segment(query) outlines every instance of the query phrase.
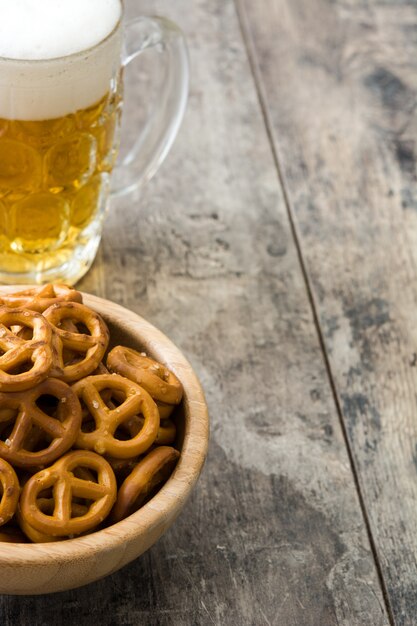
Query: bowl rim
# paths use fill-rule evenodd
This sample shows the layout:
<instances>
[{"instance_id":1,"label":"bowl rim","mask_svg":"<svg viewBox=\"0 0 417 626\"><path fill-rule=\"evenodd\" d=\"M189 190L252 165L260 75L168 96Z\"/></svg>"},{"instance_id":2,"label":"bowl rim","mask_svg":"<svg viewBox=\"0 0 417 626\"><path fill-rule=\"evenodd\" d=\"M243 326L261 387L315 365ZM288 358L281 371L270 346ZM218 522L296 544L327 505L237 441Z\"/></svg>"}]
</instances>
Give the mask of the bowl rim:
<instances>
[{"instance_id":1,"label":"bowl rim","mask_svg":"<svg viewBox=\"0 0 417 626\"><path fill-rule=\"evenodd\" d=\"M106 528L82 537L47 543L0 543L0 562L5 560L9 564L42 564L53 561L61 563L73 560L75 554L81 554L87 559L97 554L123 548L123 555L129 543L161 525L169 524L173 514L176 516L188 498L202 470L207 454L209 438L209 418L207 405L202 387L191 365L175 344L158 329L136 313L112 301L81 291L84 303L94 309L105 318L111 319L114 324L135 333L146 351L152 356L170 367L180 379L184 386L185 408L185 426L184 439L180 458L172 475L152 499L137 511L125 519ZM0 286L0 294L30 287L25 285Z\"/></svg>"}]
</instances>

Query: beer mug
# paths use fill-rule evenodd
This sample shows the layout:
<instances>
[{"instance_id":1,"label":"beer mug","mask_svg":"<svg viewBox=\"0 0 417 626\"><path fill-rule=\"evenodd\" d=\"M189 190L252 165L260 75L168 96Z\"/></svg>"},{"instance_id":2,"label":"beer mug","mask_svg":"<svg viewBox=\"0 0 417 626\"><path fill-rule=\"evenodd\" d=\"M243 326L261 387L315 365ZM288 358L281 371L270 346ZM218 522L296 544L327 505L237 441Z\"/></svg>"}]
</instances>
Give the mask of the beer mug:
<instances>
[{"instance_id":1,"label":"beer mug","mask_svg":"<svg viewBox=\"0 0 417 626\"><path fill-rule=\"evenodd\" d=\"M14 0L0 4L0 282L9 283L75 282L84 275L93 262L100 242L103 220L111 195L120 195L142 184L151 178L167 155L179 128L187 101L189 72L186 46L183 35L174 24L161 17L140 17L124 24L122 0ZM136 61L142 52L151 47L160 58L161 69L160 92L152 105L149 117L128 154L117 162L123 97L123 69Z\"/></svg>"}]
</instances>

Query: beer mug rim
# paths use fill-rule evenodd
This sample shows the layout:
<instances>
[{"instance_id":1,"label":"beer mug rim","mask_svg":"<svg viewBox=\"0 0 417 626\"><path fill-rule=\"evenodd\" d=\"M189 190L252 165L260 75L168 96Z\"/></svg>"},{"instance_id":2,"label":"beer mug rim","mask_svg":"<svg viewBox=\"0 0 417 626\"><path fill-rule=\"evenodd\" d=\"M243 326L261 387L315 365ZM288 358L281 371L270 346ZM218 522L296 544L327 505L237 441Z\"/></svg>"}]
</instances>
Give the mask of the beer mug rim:
<instances>
[{"instance_id":1,"label":"beer mug rim","mask_svg":"<svg viewBox=\"0 0 417 626\"><path fill-rule=\"evenodd\" d=\"M108 42L116 35L120 28L124 18L124 0L119 0L121 7L121 12L120 17L114 27L108 35L97 43L93 45L73 53L61 56L53 57L42 59L17 59L9 57L0 56L0 62L19 65L35 65L48 64L61 63L66 60L70 60L77 59L85 55L88 55L95 51Z\"/></svg>"}]
</instances>

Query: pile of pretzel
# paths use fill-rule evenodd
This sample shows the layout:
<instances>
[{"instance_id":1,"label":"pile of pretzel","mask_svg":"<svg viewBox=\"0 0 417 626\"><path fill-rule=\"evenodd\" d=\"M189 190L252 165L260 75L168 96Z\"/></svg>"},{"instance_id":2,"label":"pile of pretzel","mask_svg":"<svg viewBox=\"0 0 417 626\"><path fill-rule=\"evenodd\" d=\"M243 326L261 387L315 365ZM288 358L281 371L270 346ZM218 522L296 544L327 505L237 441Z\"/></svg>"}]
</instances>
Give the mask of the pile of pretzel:
<instances>
[{"instance_id":1,"label":"pile of pretzel","mask_svg":"<svg viewBox=\"0 0 417 626\"><path fill-rule=\"evenodd\" d=\"M163 365L128 347L118 346L108 351L109 331L101 316L83 304L81 293L64 285L47 285L2 297L0 305L0 542L52 542L86 534L123 519L143 505L172 472L179 457L178 451L173 446L177 432L170 414L182 400L183 388L178 378Z\"/></svg>"}]
</instances>

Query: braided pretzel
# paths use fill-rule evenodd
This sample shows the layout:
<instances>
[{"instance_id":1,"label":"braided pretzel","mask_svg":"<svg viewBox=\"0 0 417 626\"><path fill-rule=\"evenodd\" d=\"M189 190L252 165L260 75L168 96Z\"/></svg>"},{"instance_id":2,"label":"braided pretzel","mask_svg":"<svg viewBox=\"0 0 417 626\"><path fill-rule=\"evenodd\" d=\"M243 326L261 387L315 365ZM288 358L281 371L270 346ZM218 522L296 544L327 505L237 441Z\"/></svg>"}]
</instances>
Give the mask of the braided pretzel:
<instances>
[{"instance_id":1,"label":"braided pretzel","mask_svg":"<svg viewBox=\"0 0 417 626\"><path fill-rule=\"evenodd\" d=\"M23 291L2 295L0 303L10 307L23 307L41 313L52 305L57 302L73 301L82 303L82 295L73 288L65 285L56 285L49 284L41 286L35 287Z\"/></svg>"},{"instance_id":2,"label":"braided pretzel","mask_svg":"<svg viewBox=\"0 0 417 626\"><path fill-rule=\"evenodd\" d=\"M41 533L54 537L78 535L97 527L109 513L116 499L116 480L112 469L106 460L93 452L83 451L75 451L67 454L57 461L50 467L39 472L30 478L23 489L20 504L22 514L28 524ZM51 515L42 512L41 507L44 503L39 504L38 498L43 490L53 488L54 509ZM72 501L74 497L82 498L93 502L84 515L72 517ZM97 472L97 482L77 478L73 472L80 467L86 467Z\"/></svg>"},{"instance_id":3,"label":"braided pretzel","mask_svg":"<svg viewBox=\"0 0 417 626\"><path fill-rule=\"evenodd\" d=\"M0 458L0 480L3 491L0 503L0 526L4 525L12 518L16 511L20 493L20 487L18 478L12 466L6 461Z\"/></svg>"},{"instance_id":4,"label":"braided pretzel","mask_svg":"<svg viewBox=\"0 0 417 626\"><path fill-rule=\"evenodd\" d=\"M9 309L5 307L0 307L0 349L3 353L0 357L0 391L14 392L28 389L39 383L47 377L52 364L52 351L50 346L52 334L51 328L41 314L20 309ZM27 341L11 332L10 327L17 324L32 329L33 337ZM25 372L24 368L30 363L31 367Z\"/></svg>"},{"instance_id":5,"label":"braided pretzel","mask_svg":"<svg viewBox=\"0 0 417 626\"><path fill-rule=\"evenodd\" d=\"M150 394L152 398L165 404L176 405L180 403L183 395L183 389L181 383L178 378L163 365L152 359L139 353L132 349L121 346L117 346L110 351L107 358L107 367L112 371L124 376L142 387Z\"/></svg>"},{"instance_id":6,"label":"braided pretzel","mask_svg":"<svg viewBox=\"0 0 417 626\"><path fill-rule=\"evenodd\" d=\"M157 436L160 422L157 407L148 393L136 384L118 375L100 375L89 377L79 381L73 386L73 390L84 403L95 422L95 430L91 432L80 432L76 442L76 446L83 449L93 450L100 454L107 454L113 457L126 459L143 453L152 445ZM144 414L144 423L142 429L134 436L128 440L123 441L115 438L116 429L122 424L137 414ZM109 391L125 400L116 408L109 408L100 393Z\"/></svg>"},{"instance_id":7,"label":"braided pretzel","mask_svg":"<svg viewBox=\"0 0 417 626\"><path fill-rule=\"evenodd\" d=\"M138 464L133 470L131 474L127 477L119 489L116 502L111 514L111 519L113 523L120 521L132 513L140 507L155 488L159 484L166 481L171 474L174 467L180 455L178 451L171 447L161 446L153 450L142 460Z\"/></svg>"},{"instance_id":8,"label":"braided pretzel","mask_svg":"<svg viewBox=\"0 0 417 626\"><path fill-rule=\"evenodd\" d=\"M56 339L55 369L52 374L66 382L71 383L91 374L99 365L107 348L109 340L109 333L106 325L100 315L80 303L70 302L68 303L58 303L51 306L44 312L44 316L53 328ZM71 359L70 363L65 362L65 350L80 355L78 360ZM89 335L78 331L76 324L82 323L89 331ZM71 330L67 330L69 319L72 323Z\"/></svg>"},{"instance_id":9,"label":"braided pretzel","mask_svg":"<svg viewBox=\"0 0 417 626\"><path fill-rule=\"evenodd\" d=\"M61 381L49 378L34 388L23 393L0 393L0 405L2 409L0 419L6 417L9 424L13 426L12 430L5 442L0 441L0 456L18 467L29 468L45 465L53 461L68 450L75 442L81 423L81 407L76 395L68 385ZM56 411L56 417L51 417L37 405L42 396L52 396L58 399L58 407ZM32 449L41 441L39 430L43 431L43 435L51 440L44 449L33 453ZM10 415L4 410L10 408L13 412L13 416L10 422Z\"/></svg>"}]
</instances>

